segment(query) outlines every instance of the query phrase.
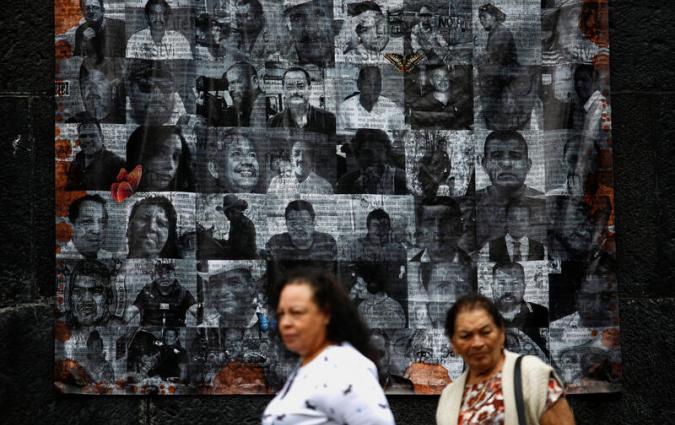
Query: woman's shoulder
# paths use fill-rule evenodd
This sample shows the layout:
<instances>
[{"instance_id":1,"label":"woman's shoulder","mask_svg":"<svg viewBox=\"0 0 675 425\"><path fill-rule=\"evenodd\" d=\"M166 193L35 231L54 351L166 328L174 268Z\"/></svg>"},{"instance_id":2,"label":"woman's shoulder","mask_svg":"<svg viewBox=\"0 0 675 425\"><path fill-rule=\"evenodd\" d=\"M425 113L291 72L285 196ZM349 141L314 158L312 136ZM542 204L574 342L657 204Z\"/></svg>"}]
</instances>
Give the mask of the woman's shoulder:
<instances>
[{"instance_id":1,"label":"woman's shoulder","mask_svg":"<svg viewBox=\"0 0 675 425\"><path fill-rule=\"evenodd\" d=\"M449 398L458 391L460 391L463 393L466 381L465 378L465 374L463 374L455 380L450 383L442 390L441 395L441 399L445 399Z\"/></svg>"},{"instance_id":2,"label":"woman's shoulder","mask_svg":"<svg viewBox=\"0 0 675 425\"><path fill-rule=\"evenodd\" d=\"M555 376L554 368L536 356L532 355L523 355L521 367L523 376L530 380L539 381L547 381L552 372ZM507 350L507 364L505 367L508 376L504 379L511 379L515 366L515 362L520 354L509 352Z\"/></svg>"},{"instance_id":3,"label":"woman's shoulder","mask_svg":"<svg viewBox=\"0 0 675 425\"><path fill-rule=\"evenodd\" d=\"M550 370L553 368L538 357L534 355L522 355L522 369L525 370L533 369L534 370ZM514 363L521 354L506 351L507 361L509 360Z\"/></svg>"},{"instance_id":4,"label":"woman's shoulder","mask_svg":"<svg viewBox=\"0 0 675 425\"><path fill-rule=\"evenodd\" d=\"M331 345L326 348L317 358L312 361L313 368L318 368L324 373L333 374L337 378L341 377L344 378L360 371L367 371L376 375L377 371L375 364L357 350L350 344L346 343Z\"/></svg>"},{"instance_id":5,"label":"woman's shoulder","mask_svg":"<svg viewBox=\"0 0 675 425\"><path fill-rule=\"evenodd\" d=\"M342 342L344 343L331 345L325 349L321 355L326 357L327 361L339 363L351 363L355 364L372 365L374 368L374 363L355 348L349 342Z\"/></svg>"},{"instance_id":6,"label":"woman's shoulder","mask_svg":"<svg viewBox=\"0 0 675 425\"><path fill-rule=\"evenodd\" d=\"M446 386L441 393L436 411L436 420L438 425L449 425L456 422L456 419L461 405L467 374L466 372L451 383Z\"/></svg>"}]
</instances>

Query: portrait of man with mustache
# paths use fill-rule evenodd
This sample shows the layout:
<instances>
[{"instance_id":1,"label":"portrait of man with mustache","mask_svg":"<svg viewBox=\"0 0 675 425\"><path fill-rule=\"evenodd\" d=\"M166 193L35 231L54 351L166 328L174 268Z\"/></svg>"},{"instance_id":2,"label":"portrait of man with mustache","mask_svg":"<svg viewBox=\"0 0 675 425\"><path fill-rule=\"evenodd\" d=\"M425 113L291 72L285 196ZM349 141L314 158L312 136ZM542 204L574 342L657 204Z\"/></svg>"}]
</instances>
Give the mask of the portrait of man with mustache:
<instances>
[{"instance_id":1,"label":"portrait of man with mustache","mask_svg":"<svg viewBox=\"0 0 675 425\"><path fill-rule=\"evenodd\" d=\"M144 8L144 12L147 28L137 32L130 37L127 43L126 51L128 57L140 59L159 60L186 59L193 59L192 49L188 40L180 31L170 30L170 18L172 14L171 8L166 0L148 0Z\"/></svg>"},{"instance_id":2,"label":"portrait of man with mustache","mask_svg":"<svg viewBox=\"0 0 675 425\"><path fill-rule=\"evenodd\" d=\"M291 67L284 72L283 79L283 91L285 108L270 119L268 127L302 128L308 131L330 134L334 134L336 130L336 118L334 114L330 112L310 104L311 86L311 76L306 70L300 67Z\"/></svg>"},{"instance_id":3,"label":"portrait of man with mustache","mask_svg":"<svg viewBox=\"0 0 675 425\"><path fill-rule=\"evenodd\" d=\"M547 353L545 341L538 329L548 327L548 309L541 305L524 300L526 285L524 267L515 261L514 263L495 263L492 272L493 280L492 289L493 301L504 318L507 327L518 328L534 341L543 351Z\"/></svg>"},{"instance_id":4,"label":"portrait of man with mustache","mask_svg":"<svg viewBox=\"0 0 675 425\"><path fill-rule=\"evenodd\" d=\"M109 309L112 302L113 294L110 284L110 272L103 263L93 260L84 260L77 263L71 272L68 290L68 308L65 321L73 328L79 328L106 325L110 317Z\"/></svg>"}]
</instances>

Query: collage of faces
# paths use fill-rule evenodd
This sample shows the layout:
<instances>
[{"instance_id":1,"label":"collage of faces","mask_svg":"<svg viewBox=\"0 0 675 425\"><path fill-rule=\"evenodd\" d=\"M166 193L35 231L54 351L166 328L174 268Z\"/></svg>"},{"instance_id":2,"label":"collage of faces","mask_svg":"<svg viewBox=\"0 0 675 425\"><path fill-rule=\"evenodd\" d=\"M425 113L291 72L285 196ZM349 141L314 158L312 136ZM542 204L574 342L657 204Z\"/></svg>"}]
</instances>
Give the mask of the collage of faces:
<instances>
[{"instance_id":1,"label":"collage of faces","mask_svg":"<svg viewBox=\"0 0 675 425\"><path fill-rule=\"evenodd\" d=\"M620 389L621 365L616 269L607 4L605 0L79 0L79 9L56 9L55 183L56 261L55 385L60 392L92 394L271 394L279 390L296 361L279 340L275 312L268 307L280 277L298 267L326 268L338 276L371 332L371 344L380 351L379 379L388 393L437 394L466 368L443 332L446 311L462 295L480 293L494 300L507 323L507 349L538 356L555 367L570 393L612 392Z\"/></svg>"}]
</instances>

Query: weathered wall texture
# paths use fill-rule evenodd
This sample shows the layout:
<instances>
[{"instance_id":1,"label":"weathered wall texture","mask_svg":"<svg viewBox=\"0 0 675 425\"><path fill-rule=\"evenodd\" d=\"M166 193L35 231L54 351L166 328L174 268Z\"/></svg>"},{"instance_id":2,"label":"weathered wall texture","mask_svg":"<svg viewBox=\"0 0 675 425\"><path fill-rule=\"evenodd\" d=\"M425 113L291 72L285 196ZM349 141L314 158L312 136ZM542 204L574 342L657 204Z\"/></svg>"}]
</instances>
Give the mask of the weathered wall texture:
<instances>
[{"instance_id":1,"label":"weathered wall texture","mask_svg":"<svg viewBox=\"0 0 675 425\"><path fill-rule=\"evenodd\" d=\"M4 163L0 169L2 218L0 225L0 403L1 423L13 424L65 423L70 424L187 423L256 424L268 397L184 397L176 398L78 397L57 395L52 388L53 341L52 332L52 301L48 296L54 270L53 167L53 1L25 2L4 2L1 21L2 59L0 63L0 134ZM613 133L615 141L616 228L620 280L625 392L620 394L573 397L571 401L579 424L675 424L675 239L675 167L672 163L675 151L675 38L672 30L675 11L673 2L658 0L613 0L610 4ZM432 424L437 397L390 397L399 425Z\"/></svg>"}]
</instances>

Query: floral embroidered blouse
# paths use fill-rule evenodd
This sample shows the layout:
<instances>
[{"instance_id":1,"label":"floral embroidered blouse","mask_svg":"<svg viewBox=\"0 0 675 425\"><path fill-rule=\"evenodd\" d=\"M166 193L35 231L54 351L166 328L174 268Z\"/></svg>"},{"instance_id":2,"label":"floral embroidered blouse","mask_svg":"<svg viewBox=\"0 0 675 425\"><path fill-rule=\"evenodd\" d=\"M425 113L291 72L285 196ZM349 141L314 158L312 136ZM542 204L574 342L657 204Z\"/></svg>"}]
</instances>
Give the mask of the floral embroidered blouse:
<instances>
[{"instance_id":1,"label":"floral embroidered blouse","mask_svg":"<svg viewBox=\"0 0 675 425\"><path fill-rule=\"evenodd\" d=\"M459 416L458 425L504 425L504 416L505 406L502 388L502 373L501 371L484 382L466 386L464 391L462 404ZM564 395L564 390L552 375L549 379L546 405L544 411L548 410L558 399Z\"/></svg>"}]
</instances>

